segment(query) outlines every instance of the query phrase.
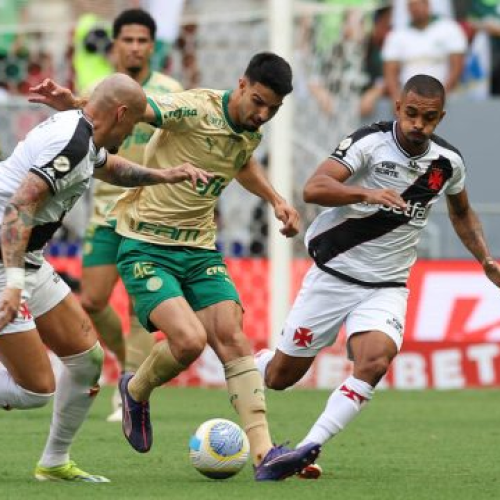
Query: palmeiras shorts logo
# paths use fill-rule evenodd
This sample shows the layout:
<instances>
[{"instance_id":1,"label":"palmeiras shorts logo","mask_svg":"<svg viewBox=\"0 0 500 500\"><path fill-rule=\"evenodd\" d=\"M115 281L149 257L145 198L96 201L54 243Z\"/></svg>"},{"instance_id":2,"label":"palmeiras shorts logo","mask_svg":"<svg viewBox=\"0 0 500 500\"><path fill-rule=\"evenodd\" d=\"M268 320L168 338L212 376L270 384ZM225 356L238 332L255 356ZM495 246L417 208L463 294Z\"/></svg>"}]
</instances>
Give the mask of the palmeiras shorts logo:
<instances>
[{"instance_id":1,"label":"palmeiras shorts logo","mask_svg":"<svg viewBox=\"0 0 500 500\"><path fill-rule=\"evenodd\" d=\"M161 288L163 284L163 280L159 277L155 276L148 279L146 285L147 290L152 292L157 291Z\"/></svg>"},{"instance_id":2,"label":"palmeiras shorts logo","mask_svg":"<svg viewBox=\"0 0 500 500\"><path fill-rule=\"evenodd\" d=\"M298 347L303 347L305 348L310 346L312 342L313 337L313 333L310 329L303 327L298 327L294 333L293 340L294 344Z\"/></svg>"}]
</instances>

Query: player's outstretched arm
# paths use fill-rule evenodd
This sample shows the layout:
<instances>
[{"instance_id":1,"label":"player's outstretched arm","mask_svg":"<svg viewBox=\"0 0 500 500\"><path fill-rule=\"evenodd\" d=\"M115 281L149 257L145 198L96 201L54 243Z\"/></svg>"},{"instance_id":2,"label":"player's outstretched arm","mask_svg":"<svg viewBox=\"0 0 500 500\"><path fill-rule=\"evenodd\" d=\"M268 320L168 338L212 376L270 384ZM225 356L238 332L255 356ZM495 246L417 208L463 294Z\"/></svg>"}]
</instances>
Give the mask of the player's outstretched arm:
<instances>
[{"instance_id":1,"label":"player's outstretched arm","mask_svg":"<svg viewBox=\"0 0 500 500\"><path fill-rule=\"evenodd\" d=\"M213 175L188 163L185 163L175 167L167 169L157 169L147 168L133 163L117 155L108 155L107 161L104 166L94 170L94 177L108 183L125 187L135 187L166 183L172 184L190 180L194 190L198 182L206 184Z\"/></svg>"},{"instance_id":2,"label":"player's outstretched arm","mask_svg":"<svg viewBox=\"0 0 500 500\"><path fill-rule=\"evenodd\" d=\"M336 160L329 158L320 164L318 168L309 179L304 187L303 198L306 203L312 203L327 207L341 206L358 203L364 203L406 209L406 203L402 197L395 191L391 189L369 189L359 186L343 184L350 177L351 173L345 165Z\"/></svg>"},{"instance_id":3,"label":"player's outstretched arm","mask_svg":"<svg viewBox=\"0 0 500 500\"><path fill-rule=\"evenodd\" d=\"M43 104L48 106L58 111L64 111L83 108L88 103L88 97L76 97L69 88L61 86L51 79L45 79L43 82L29 89L30 94L28 97L29 102ZM154 110L148 103L141 121L148 123L154 123L156 119L156 115Z\"/></svg>"},{"instance_id":4,"label":"player's outstretched arm","mask_svg":"<svg viewBox=\"0 0 500 500\"><path fill-rule=\"evenodd\" d=\"M247 164L241 168L236 178L241 185L250 192L270 203L274 207L275 217L283 223L283 227L279 231L287 237L292 237L299 233L300 221L300 217L296 209L277 193L267 178L264 171L255 158L251 157Z\"/></svg>"},{"instance_id":5,"label":"player's outstretched arm","mask_svg":"<svg viewBox=\"0 0 500 500\"><path fill-rule=\"evenodd\" d=\"M36 175L29 173L8 202L4 214L1 227L1 240L2 258L6 271L7 284L0 297L0 330L15 318L20 305L21 293L24 287L25 275L25 266L24 259L28 243L34 224L34 217L38 207L46 200L50 193L48 184Z\"/></svg>"},{"instance_id":6,"label":"player's outstretched arm","mask_svg":"<svg viewBox=\"0 0 500 500\"><path fill-rule=\"evenodd\" d=\"M28 96L28 100L33 103L38 103L46 105L58 111L64 111L83 107L87 101L86 99L80 99L73 95L70 89L60 85L51 79L45 79L43 82L29 89L30 95Z\"/></svg>"},{"instance_id":7,"label":"player's outstretched arm","mask_svg":"<svg viewBox=\"0 0 500 500\"><path fill-rule=\"evenodd\" d=\"M487 277L497 286L500 287L500 266L491 255L489 251L480 221L469 202L466 189L457 194L447 196L447 201L449 216L455 231L464 245L481 264Z\"/></svg>"}]
</instances>

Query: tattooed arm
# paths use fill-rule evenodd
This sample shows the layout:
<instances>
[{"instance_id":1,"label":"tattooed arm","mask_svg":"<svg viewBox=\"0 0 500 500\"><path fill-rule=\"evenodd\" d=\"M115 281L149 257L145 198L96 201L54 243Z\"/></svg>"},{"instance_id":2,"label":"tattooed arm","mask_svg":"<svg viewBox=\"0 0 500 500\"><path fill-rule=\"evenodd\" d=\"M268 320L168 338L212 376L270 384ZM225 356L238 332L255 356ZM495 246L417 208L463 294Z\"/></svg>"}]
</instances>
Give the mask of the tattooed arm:
<instances>
[{"instance_id":1,"label":"tattooed arm","mask_svg":"<svg viewBox=\"0 0 500 500\"><path fill-rule=\"evenodd\" d=\"M147 168L133 163L117 155L108 155L107 163L103 166L94 170L94 177L111 184L127 187L145 186L149 185L165 183L178 183L186 180L190 180L195 190L198 180L205 184L213 175L188 163L166 169L159 169Z\"/></svg>"},{"instance_id":2,"label":"tattooed arm","mask_svg":"<svg viewBox=\"0 0 500 500\"><path fill-rule=\"evenodd\" d=\"M455 195L451 195L447 196L447 201L449 216L456 233L464 245L481 264L487 277L497 286L500 287L500 266L490 254L483 232L481 223L469 203L466 189Z\"/></svg>"},{"instance_id":3,"label":"tattooed arm","mask_svg":"<svg viewBox=\"0 0 500 500\"><path fill-rule=\"evenodd\" d=\"M8 202L5 210L1 228L1 243L2 259L6 270L7 284L0 296L0 330L15 318L20 304L21 294L24 284L24 259L27 246L33 227L34 216L38 208L47 198L50 192L48 184L38 176L29 173Z\"/></svg>"}]
</instances>

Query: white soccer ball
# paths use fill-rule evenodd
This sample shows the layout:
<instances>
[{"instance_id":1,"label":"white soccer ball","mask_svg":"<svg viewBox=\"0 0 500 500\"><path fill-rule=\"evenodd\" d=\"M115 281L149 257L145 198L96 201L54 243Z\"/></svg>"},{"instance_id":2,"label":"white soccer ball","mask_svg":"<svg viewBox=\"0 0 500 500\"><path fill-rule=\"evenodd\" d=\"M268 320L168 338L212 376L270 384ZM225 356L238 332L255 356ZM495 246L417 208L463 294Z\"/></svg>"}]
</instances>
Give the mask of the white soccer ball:
<instances>
[{"instance_id":1,"label":"white soccer ball","mask_svg":"<svg viewBox=\"0 0 500 500\"><path fill-rule=\"evenodd\" d=\"M242 470L248 459L250 448L248 439L244 431L235 423L226 419L216 418L207 421L200 425L189 441L189 450L191 463L200 473L212 479L225 479L235 475Z\"/></svg>"}]
</instances>

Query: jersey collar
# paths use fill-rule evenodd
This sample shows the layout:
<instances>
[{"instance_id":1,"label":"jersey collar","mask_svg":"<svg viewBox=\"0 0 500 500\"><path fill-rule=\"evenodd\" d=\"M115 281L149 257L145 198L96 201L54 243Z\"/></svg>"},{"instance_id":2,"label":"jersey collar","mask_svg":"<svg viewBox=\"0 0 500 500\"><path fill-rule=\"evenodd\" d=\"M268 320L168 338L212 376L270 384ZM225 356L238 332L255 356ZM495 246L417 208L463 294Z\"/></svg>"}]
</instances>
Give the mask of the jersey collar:
<instances>
[{"instance_id":1,"label":"jersey collar","mask_svg":"<svg viewBox=\"0 0 500 500\"><path fill-rule=\"evenodd\" d=\"M149 82L154 72L150 71L143 82L141 84L142 87L145 87Z\"/></svg>"},{"instance_id":2,"label":"jersey collar","mask_svg":"<svg viewBox=\"0 0 500 500\"><path fill-rule=\"evenodd\" d=\"M237 125L232 121L230 116L228 107L229 103L229 100L232 93L232 90L227 90L223 95L222 100L224 116L228 124L233 131L239 134L243 133L245 130Z\"/></svg>"},{"instance_id":3,"label":"jersey collar","mask_svg":"<svg viewBox=\"0 0 500 500\"><path fill-rule=\"evenodd\" d=\"M428 146L427 148L422 154L414 156L410 155L403 147L399 142L397 137L396 128L397 121L393 121L392 135L395 143L399 150L408 158L414 159L418 159L423 157L427 155L429 153L431 146L431 141L429 140Z\"/></svg>"}]
</instances>

